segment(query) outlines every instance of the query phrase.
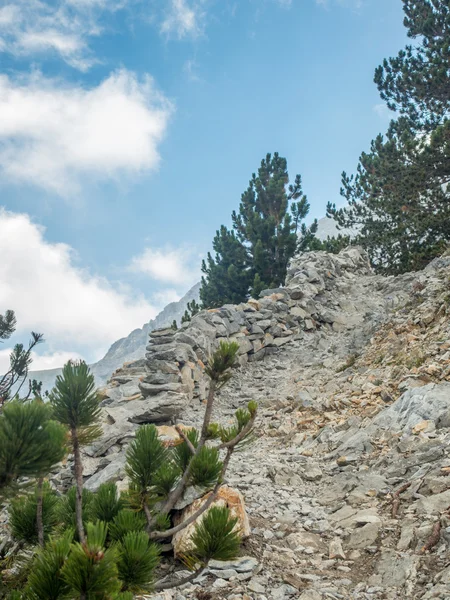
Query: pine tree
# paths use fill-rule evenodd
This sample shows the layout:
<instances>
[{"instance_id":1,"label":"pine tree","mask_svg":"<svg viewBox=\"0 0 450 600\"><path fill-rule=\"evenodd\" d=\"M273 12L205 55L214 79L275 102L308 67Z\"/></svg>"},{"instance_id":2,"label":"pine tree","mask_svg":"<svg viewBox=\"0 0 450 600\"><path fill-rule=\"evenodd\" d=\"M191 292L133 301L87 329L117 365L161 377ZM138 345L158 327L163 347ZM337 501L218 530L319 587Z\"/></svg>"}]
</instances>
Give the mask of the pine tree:
<instances>
[{"instance_id":1,"label":"pine tree","mask_svg":"<svg viewBox=\"0 0 450 600\"><path fill-rule=\"evenodd\" d=\"M213 241L214 257L208 252L207 259L202 261L202 270L204 274L200 291L200 297L203 307L208 308L220 307L224 304L236 304L246 300L253 276L247 249L237 238L234 231L229 231L223 224L216 234Z\"/></svg>"},{"instance_id":2,"label":"pine tree","mask_svg":"<svg viewBox=\"0 0 450 600\"><path fill-rule=\"evenodd\" d=\"M9 523L13 537L20 541L24 541L30 544L34 544L39 543L42 547L45 541L53 531L58 522L57 506L58 504L58 497L47 482L43 482L40 486L36 486L31 493L14 498L11 502L9 509ZM38 507L40 502L42 502L41 522L42 532L38 522Z\"/></svg>"},{"instance_id":3,"label":"pine tree","mask_svg":"<svg viewBox=\"0 0 450 600\"><path fill-rule=\"evenodd\" d=\"M51 419L49 407L38 401L22 402L14 400L4 406L0 416L0 491L4 491L21 477L38 478L46 475L63 458L65 450L66 429Z\"/></svg>"},{"instance_id":4,"label":"pine tree","mask_svg":"<svg viewBox=\"0 0 450 600\"><path fill-rule=\"evenodd\" d=\"M203 276L200 297L205 308L217 307L227 303L239 303L247 300L249 294L257 297L262 289L278 286L284 284L288 262L295 252L297 247L298 235L301 234L301 250L307 250L317 228L317 221L309 229L301 223L308 213L310 208L306 197L303 193L300 174L296 176L293 184L289 184L286 159L276 154L268 154L262 161L257 175L253 174L247 190L242 194L239 210L232 213L233 230L229 231L225 226L221 226L213 241L214 257L209 253L202 265Z\"/></svg>"},{"instance_id":5,"label":"pine tree","mask_svg":"<svg viewBox=\"0 0 450 600\"><path fill-rule=\"evenodd\" d=\"M336 219L340 226L359 228L359 234L354 241L367 249L373 265L379 272L393 274L421 269L433 258L444 250L450 239L450 204L447 191L443 184L446 180L445 171L450 174L450 163L445 159L447 142L442 136L443 131L450 133L450 124L446 124L437 130L427 140L415 137L405 120L392 122L386 138L380 135L372 142L370 152L361 155L356 176L348 177L344 172L342 193L349 205L341 209L328 205L327 212Z\"/></svg>"},{"instance_id":6,"label":"pine tree","mask_svg":"<svg viewBox=\"0 0 450 600\"><path fill-rule=\"evenodd\" d=\"M235 450L250 439L256 417L257 405L253 402L236 411L234 424L225 427L211 421L215 392L230 380L239 347L237 342L221 342L204 370L211 381L201 430L176 428L183 442L173 447L167 447L162 443L155 425L144 425L138 429L127 451L126 471L130 481L129 491L119 496L115 483L102 484L96 494L82 488L81 519L78 505L79 483L60 499L55 511L54 496L45 484L45 501L48 493L53 503L44 503L45 543L36 553L23 575L28 580L23 592L15 589L11 598L25 600L75 598L82 600L132 600L132 595L175 587L194 580L206 567L211 559L233 559L238 553L241 536L236 519L231 517L229 509L212 505L224 480L231 457ZM54 414L71 428L72 445L92 439L96 430L97 404L92 388L92 376L84 363L67 363L50 396ZM159 562L160 548L158 542L170 538L204 514L204 518L194 526L192 552L182 558L193 572L182 579L169 578L154 582L154 571ZM20 542L36 543L36 495L32 494L23 500L15 501L10 509L10 521L15 536ZM206 500L190 518L176 525L172 521L176 503L190 484L209 492ZM0 443L3 419L23 404L11 402L0 417ZM52 528L61 532L59 537L47 538ZM48 411L49 407L34 401L33 406ZM29 465L27 473L35 472L36 468ZM76 466L77 477L81 470Z\"/></svg>"},{"instance_id":7,"label":"pine tree","mask_svg":"<svg viewBox=\"0 0 450 600\"><path fill-rule=\"evenodd\" d=\"M396 121L392 121L386 136L379 135L371 144L369 152L362 152L355 177L343 173L341 194L347 199L349 205L341 209L329 203L326 214L335 218L340 227L357 227L359 234L354 241L367 249L373 265L379 272L392 274L421 269L433 258L444 250L450 240L450 199L447 187L450 180L450 123L448 119L450 107L450 74L448 69L450 41L450 9L448 3L435 0L403 0L405 16L404 23L408 30L408 36L415 40L414 45L409 45L394 58L386 59L375 73L375 79L383 99L387 101L388 107L402 115Z\"/></svg>"},{"instance_id":8,"label":"pine tree","mask_svg":"<svg viewBox=\"0 0 450 600\"><path fill-rule=\"evenodd\" d=\"M432 131L448 117L450 106L449 84L450 34L450 7L448 1L436 0L403 0L404 22L408 37L414 40L414 44L408 45L397 56L386 59L376 70L374 79L380 92L382 99L386 101L389 108L408 118L410 126L417 130Z\"/></svg>"},{"instance_id":9,"label":"pine tree","mask_svg":"<svg viewBox=\"0 0 450 600\"><path fill-rule=\"evenodd\" d=\"M50 395L50 402L56 419L61 423L67 426L69 430L74 458L74 467L77 492L76 497L76 515L78 535L81 543L85 542L85 537L82 514L83 468L80 450L81 445L91 443L101 435L101 428L97 425L100 417L99 399L96 391L94 377L85 362L73 362L69 361L64 367L61 375L57 377L55 386Z\"/></svg>"},{"instance_id":10,"label":"pine tree","mask_svg":"<svg viewBox=\"0 0 450 600\"><path fill-rule=\"evenodd\" d=\"M21 389L28 376L29 367L32 361L32 352L36 346L43 341L43 334L32 332L30 340L27 347L20 343L16 344L10 354L10 366L6 373L0 375L0 407L4 402L10 398L12 389L15 388L15 395L19 395ZM8 309L3 316L0 313L0 343L4 340L9 339L16 329L17 322L14 311ZM30 384L27 396L34 395L40 390L41 385L33 379Z\"/></svg>"},{"instance_id":11,"label":"pine tree","mask_svg":"<svg viewBox=\"0 0 450 600\"><path fill-rule=\"evenodd\" d=\"M232 215L233 226L241 243L248 246L254 272L254 275L258 274L262 286L268 288L283 285L286 274L287 263L296 250L297 238L296 232L300 221L308 213L306 198L302 195L301 176L297 175L293 184L289 185L286 159L275 153L272 157L269 153L261 162L257 175L253 174L247 189L242 195L238 213L234 211ZM289 202L302 198L294 206L294 221L289 211Z\"/></svg>"},{"instance_id":12,"label":"pine tree","mask_svg":"<svg viewBox=\"0 0 450 600\"><path fill-rule=\"evenodd\" d=\"M182 323L190 322L193 316L195 316L200 310L200 305L193 299L192 301L187 303L187 308L181 320Z\"/></svg>"}]
</instances>

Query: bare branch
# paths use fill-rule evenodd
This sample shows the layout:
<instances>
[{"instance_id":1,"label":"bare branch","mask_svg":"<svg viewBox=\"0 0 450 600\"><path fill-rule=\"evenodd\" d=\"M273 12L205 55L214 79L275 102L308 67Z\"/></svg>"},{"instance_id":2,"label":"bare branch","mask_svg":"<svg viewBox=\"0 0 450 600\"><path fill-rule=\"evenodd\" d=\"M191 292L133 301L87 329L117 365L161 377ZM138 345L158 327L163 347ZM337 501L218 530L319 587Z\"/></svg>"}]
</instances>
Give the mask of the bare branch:
<instances>
[{"instance_id":1,"label":"bare branch","mask_svg":"<svg viewBox=\"0 0 450 600\"><path fill-rule=\"evenodd\" d=\"M207 565L204 565L192 573L188 576L182 579L178 579L162 580L155 583L153 587L156 591L174 588L179 586L184 585L193 581L203 573Z\"/></svg>"},{"instance_id":2,"label":"bare branch","mask_svg":"<svg viewBox=\"0 0 450 600\"><path fill-rule=\"evenodd\" d=\"M180 426L175 426L175 429L179 435L181 437L188 447L192 455L195 455L196 449L191 442L187 436L183 431Z\"/></svg>"},{"instance_id":3,"label":"bare branch","mask_svg":"<svg viewBox=\"0 0 450 600\"><path fill-rule=\"evenodd\" d=\"M229 448L223 463L221 474L214 488L205 502L200 508L183 522L176 526L165 531L158 531L150 532L149 535L151 539L162 539L173 536L176 533L182 530L194 521L209 508L216 498L223 483L223 481L233 450Z\"/></svg>"},{"instance_id":4,"label":"bare branch","mask_svg":"<svg viewBox=\"0 0 450 600\"><path fill-rule=\"evenodd\" d=\"M219 447L219 449L233 448L238 444L249 434L253 427L256 417L256 412L251 418L247 424L235 438L227 442L222 443Z\"/></svg>"}]
</instances>

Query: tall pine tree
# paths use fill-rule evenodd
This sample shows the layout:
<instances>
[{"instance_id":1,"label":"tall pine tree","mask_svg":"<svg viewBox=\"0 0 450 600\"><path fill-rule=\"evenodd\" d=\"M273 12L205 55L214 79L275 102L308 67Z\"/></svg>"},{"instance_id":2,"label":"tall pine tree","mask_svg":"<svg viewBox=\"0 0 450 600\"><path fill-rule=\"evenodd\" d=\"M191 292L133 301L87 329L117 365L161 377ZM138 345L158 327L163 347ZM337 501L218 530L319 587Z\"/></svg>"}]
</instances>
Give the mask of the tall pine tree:
<instances>
[{"instance_id":1,"label":"tall pine tree","mask_svg":"<svg viewBox=\"0 0 450 600\"><path fill-rule=\"evenodd\" d=\"M404 24L407 29L407 36L416 42L408 45L395 56L387 59L376 69L375 80L383 100L387 102L389 108L407 117L412 127L419 130L432 130L448 118L450 106L449 81L450 47L450 3L446 0L403 0Z\"/></svg>"},{"instance_id":2,"label":"tall pine tree","mask_svg":"<svg viewBox=\"0 0 450 600\"><path fill-rule=\"evenodd\" d=\"M342 210L329 203L326 211L343 227L357 227L360 232L358 240L368 251L375 268L381 272L398 273L422 268L435 256L442 252L450 240L450 198L447 189L450 178L450 123L448 119L450 108L450 73L449 69L450 47L450 3L439 0L403 0L405 16L404 23L415 44L409 45L394 58L385 59L375 73L375 81L383 99L387 101L389 108L401 114L397 121L392 121L386 136L379 135L371 144L369 152L362 153L356 175L349 177L344 173L341 193L349 202Z\"/></svg>"},{"instance_id":3,"label":"tall pine tree","mask_svg":"<svg viewBox=\"0 0 450 600\"><path fill-rule=\"evenodd\" d=\"M202 270L204 274L200 296L204 307L213 307L228 303L238 303L246 300L249 294L257 296L262 289L279 286L284 283L288 261L296 251L299 233L301 233L301 249L306 250L314 235L317 224L308 229L301 223L309 211L309 205L302 191L301 178L299 174L290 185L286 159L275 153L269 154L262 160L257 174L253 174L246 191L242 194L239 210L232 213L233 231L228 230L224 225L217 232L213 242L215 257L208 253L207 261L203 261Z\"/></svg>"},{"instance_id":4,"label":"tall pine tree","mask_svg":"<svg viewBox=\"0 0 450 600\"><path fill-rule=\"evenodd\" d=\"M202 270L204 274L200 291L200 298L203 306L207 308L216 307L229 303L236 304L246 299L252 276L252 272L247 249L237 238L234 231L229 231L223 224L213 240L214 257L208 252L207 259L202 261Z\"/></svg>"},{"instance_id":5,"label":"tall pine tree","mask_svg":"<svg viewBox=\"0 0 450 600\"><path fill-rule=\"evenodd\" d=\"M238 213L233 212L232 219L238 238L248 249L254 271L251 293L256 296L263 288L276 287L284 283L288 261L295 253L297 238L295 229L302 217L306 216L300 204L296 204L296 224L289 211L289 202L302 197L301 178L297 175L293 184L288 187L289 181L286 159L275 153L272 157L269 153L261 162L257 175L253 174L247 189L242 195ZM305 198L303 205L307 204Z\"/></svg>"},{"instance_id":6,"label":"tall pine tree","mask_svg":"<svg viewBox=\"0 0 450 600\"><path fill-rule=\"evenodd\" d=\"M78 362L70 361L63 366L62 374L57 376L55 385L50 395L50 401L55 419L68 428L74 459L74 469L76 488L76 520L78 536L81 543L85 543L85 533L82 514L83 480L83 466L81 456L81 446L91 443L101 435L102 431L98 424L100 417L99 397L96 390L94 377L86 363L82 361Z\"/></svg>"}]
</instances>

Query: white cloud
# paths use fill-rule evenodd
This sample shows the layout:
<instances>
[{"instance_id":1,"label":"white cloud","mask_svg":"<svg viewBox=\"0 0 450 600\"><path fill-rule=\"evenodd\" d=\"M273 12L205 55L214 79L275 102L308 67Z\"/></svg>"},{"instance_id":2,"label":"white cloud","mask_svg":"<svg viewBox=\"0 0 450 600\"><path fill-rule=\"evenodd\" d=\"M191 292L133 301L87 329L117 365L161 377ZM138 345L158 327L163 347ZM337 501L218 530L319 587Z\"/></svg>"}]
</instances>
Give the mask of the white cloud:
<instances>
[{"instance_id":1,"label":"white cloud","mask_svg":"<svg viewBox=\"0 0 450 600\"><path fill-rule=\"evenodd\" d=\"M36 371L58 368L65 364L67 361L81 359L82 357L78 352L58 351L57 352L40 354L33 352L31 354L32 362L31 370ZM11 348L8 348L0 350L0 373L5 373L9 368L10 363L9 359Z\"/></svg>"},{"instance_id":2,"label":"white cloud","mask_svg":"<svg viewBox=\"0 0 450 600\"><path fill-rule=\"evenodd\" d=\"M171 0L168 2L169 6L160 28L161 33L171 36L175 35L179 39L189 36L196 37L201 33L202 27L202 22L205 15L202 5L203 3L197 2L189 4L187 0Z\"/></svg>"},{"instance_id":3,"label":"white cloud","mask_svg":"<svg viewBox=\"0 0 450 600\"><path fill-rule=\"evenodd\" d=\"M194 83L199 83L203 81L201 77L198 74L198 67L197 62L193 59L187 59L183 66L183 70L188 80Z\"/></svg>"},{"instance_id":4,"label":"white cloud","mask_svg":"<svg viewBox=\"0 0 450 600\"><path fill-rule=\"evenodd\" d=\"M164 249L147 247L140 255L133 257L129 267L131 271L144 274L157 281L173 285L179 289L184 289L188 286L193 284L200 279L200 259L192 248L170 248Z\"/></svg>"},{"instance_id":5,"label":"white cloud","mask_svg":"<svg viewBox=\"0 0 450 600\"><path fill-rule=\"evenodd\" d=\"M16 56L34 55L49 52L55 53L72 66L83 71L88 70L96 61L89 49L89 39L102 33L101 21L104 14L113 12L124 6L129 0L61 0L56 3L49 0L15 0L4 5L0 10L0 49Z\"/></svg>"},{"instance_id":6,"label":"white cloud","mask_svg":"<svg viewBox=\"0 0 450 600\"><path fill-rule=\"evenodd\" d=\"M156 88L152 77L146 76L140 81L129 71L121 70L113 73L96 87L86 88L46 78L39 73L20 79L13 80L6 75L0 76L0 169L8 179L35 185L62 195L68 195L77 191L81 180L114 178L124 174L134 174L157 167L159 162L158 144L164 136L173 106Z\"/></svg>"},{"instance_id":7,"label":"white cloud","mask_svg":"<svg viewBox=\"0 0 450 600\"><path fill-rule=\"evenodd\" d=\"M154 293L152 296L152 300L157 304L164 307L173 302L177 302L181 297L180 293L173 289L167 289L159 292Z\"/></svg>"},{"instance_id":8,"label":"white cloud","mask_svg":"<svg viewBox=\"0 0 450 600\"><path fill-rule=\"evenodd\" d=\"M378 117L384 121L389 121L394 118L395 114L394 112L389 109L385 103L380 103L373 106L374 113L375 112L378 116Z\"/></svg>"},{"instance_id":9,"label":"white cloud","mask_svg":"<svg viewBox=\"0 0 450 600\"><path fill-rule=\"evenodd\" d=\"M39 359L54 366L60 366L67 355L60 355L61 363L54 352L66 352L69 348L75 352L87 352L87 360L99 359L112 342L147 322L157 314L158 310L134 291L123 287L118 289L105 279L94 275L76 265L76 257L72 249L65 244L50 243L44 239L44 230L32 222L27 215L8 212L0 210L0 315L7 309L15 310L21 336L27 337L31 330L43 332L47 343L44 352L50 350L51 357Z\"/></svg>"}]
</instances>

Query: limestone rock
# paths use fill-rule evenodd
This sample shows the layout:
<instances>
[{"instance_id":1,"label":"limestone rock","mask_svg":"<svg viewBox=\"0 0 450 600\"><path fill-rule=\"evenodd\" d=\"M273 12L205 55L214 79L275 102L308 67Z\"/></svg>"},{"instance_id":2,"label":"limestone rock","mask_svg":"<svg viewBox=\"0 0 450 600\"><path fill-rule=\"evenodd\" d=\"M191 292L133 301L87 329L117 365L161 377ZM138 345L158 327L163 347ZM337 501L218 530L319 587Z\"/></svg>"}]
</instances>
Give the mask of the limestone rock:
<instances>
[{"instance_id":1,"label":"limestone rock","mask_svg":"<svg viewBox=\"0 0 450 600\"><path fill-rule=\"evenodd\" d=\"M212 506L225 506L229 508L231 516L238 518L236 526L236 531L240 531L242 537L245 538L250 535L250 527L243 497L240 492L227 486L221 486L217 497L212 504ZM191 539L196 527L196 522L192 522L184 529L174 535L172 542L175 556L186 554L192 549L192 543ZM195 501L182 512L178 522L182 522L188 518L199 509L208 498L208 494ZM207 512L206 510L199 518L197 522L201 522Z\"/></svg>"},{"instance_id":2,"label":"limestone rock","mask_svg":"<svg viewBox=\"0 0 450 600\"><path fill-rule=\"evenodd\" d=\"M431 421L437 424L439 420L448 412L448 408L450 395L450 381L438 384L431 383L422 387L411 389L406 392L392 405L381 412L374 420L374 424L380 427L397 430L412 429L423 421Z\"/></svg>"},{"instance_id":3,"label":"limestone rock","mask_svg":"<svg viewBox=\"0 0 450 600\"><path fill-rule=\"evenodd\" d=\"M170 422L176 419L182 413L186 406L187 402L186 396L182 394L162 393L155 396L140 400L133 400L119 405L115 407L106 407L104 411L116 422L122 422L127 421L131 423L159 423Z\"/></svg>"}]
</instances>

